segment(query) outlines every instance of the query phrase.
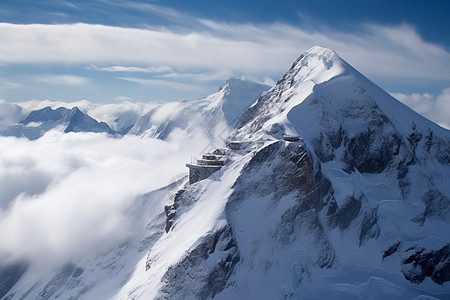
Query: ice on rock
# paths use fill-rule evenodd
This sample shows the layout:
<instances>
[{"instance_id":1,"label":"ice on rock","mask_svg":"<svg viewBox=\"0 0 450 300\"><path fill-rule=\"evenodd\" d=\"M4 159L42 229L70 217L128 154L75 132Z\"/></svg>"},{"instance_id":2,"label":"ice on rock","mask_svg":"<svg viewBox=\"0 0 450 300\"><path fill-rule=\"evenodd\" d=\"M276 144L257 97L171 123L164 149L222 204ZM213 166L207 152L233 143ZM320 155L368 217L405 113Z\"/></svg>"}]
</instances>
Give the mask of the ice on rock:
<instances>
[{"instance_id":1,"label":"ice on rock","mask_svg":"<svg viewBox=\"0 0 450 300\"><path fill-rule=\"evenodd\" d=\"M52 287L60 298L81 297L88 299L101 299L102 291L110 299L297 299L446 299L450 294L449 261L450 225L449 206L449 180L450 133L409 109L371 82L331 50L316 46L301 55L275 86L256 99L247 98L249 107L242 115L227 141L239 141L245 143L244 149L230 150L229 162L211 177L192 184L183 183L178 189L167 187L178 198L172 202L163 191L152 191L136 208L136 231L139 235L123 248L119 247L102 257L84 259L74 264L85 270L75 278L80 283L68 291L66 283ZM219 120L226 129L245 106L240 102L248 90L256 97L260 87L233 79L208 98L154 109L137 121L129 133L160 138L170 136L174 128L186 130L202 125L212 129ZM30 295L38 295L51 279L43 280L27 272L7 294L10 299L19 299L31 290ZM303 137L295 141L283 140L285 135ZM200 115L198 122L185 116ZM140 252L133 248L135 243L140 245Z\"/></svg>"}]
</instances>

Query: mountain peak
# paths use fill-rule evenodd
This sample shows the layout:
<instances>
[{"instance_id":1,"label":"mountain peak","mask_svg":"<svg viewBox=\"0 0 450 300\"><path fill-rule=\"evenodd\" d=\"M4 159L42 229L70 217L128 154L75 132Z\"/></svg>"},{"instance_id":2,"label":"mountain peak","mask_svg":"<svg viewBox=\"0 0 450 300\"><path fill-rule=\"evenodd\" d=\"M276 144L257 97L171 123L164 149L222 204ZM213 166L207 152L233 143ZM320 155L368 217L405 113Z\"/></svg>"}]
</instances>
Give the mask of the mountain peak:
<instances>
[{"instance_id":1,"label":"mountain peak","mask_svg":"<svg viewBox=\"0 0 450 300\"><path fill-rule=\"evenodd\" d=\"M390 121L392 131L399 131L406 135L410 130L413 123L423 132L430 130L439 130L436 126L395 99L352 67L331 49L315 46L304 53L296 60L288 71L269 92L258 99L257 103L244 113L238 124L238 131L233 133L241 139L256 133L272 132L271 128L274 124L283 125L287 134L301 133L306 138L314 139L322 134L321 130L316 130L310 125L319 123L324 127L346 129L348 133L363 130L360 125L356 125L356 119L363 123L371 119L370 130L374 130L373 123L376 115L380 122L380 126ZM332 132L338 136L340 132ZM247 128L241 130L242 126Z\"/></svg>"},{"instance_id":2,"label":"mountain peak","mask_svg":"<svg viewBox=\"0 0 450 300\"><path fill-rule=\"evenodd\" d=\"M34 140L39 138L46 132L59 126L65 126L64 132L98 132L115 133L106 123L97 121L85 113L84 113L76 106L70 109L64 107L60 107L53 109L48 106L41 109L32 111L21 123L21 126L11 127L11 135L18 136L25 136L30 139Z\"/></svg>"},{"instance_id":3,"label":"mountain peak","mask_svg":"<svg viewBox=\"0 0 450 300\"><path fill-rule=\"evenodd\" d=\"M327 81L334 77L348 73L351 68L337 53L330 49L318 46L314 46L299 57L293 64L287 74L291 82L297 81L302 82L311 81L317 84Z\"/></svg>"},{"instance_id":4,"label":"mountain peak","mask_svg":"<svg viewBox=\"0 0 450 300\"><path fill-rule=\"evenodd\" d=\"M245 88L249 86L256 86L254 85L261 86L265 86L265 84L258 83L254 81L246 79L243 77L238 78L236 77L231 77L228 79L220 86L219 91L226 90L230 90Z\"/></svg>"},{"instance_id":5,"label":"mountain peak","mask_svg":"<svg viewBox=\"0 0 450 300\"><path fill-rule=\"evenodd\" d=\"M234 126L243 112L263 93L271 88L269 85L259 83L241 78L229 78L222 86L219 91L219 93L223 92L223 96L221 100L221 106L224 113L224 116L228 124Z\"/></svg>"}]
</instances>

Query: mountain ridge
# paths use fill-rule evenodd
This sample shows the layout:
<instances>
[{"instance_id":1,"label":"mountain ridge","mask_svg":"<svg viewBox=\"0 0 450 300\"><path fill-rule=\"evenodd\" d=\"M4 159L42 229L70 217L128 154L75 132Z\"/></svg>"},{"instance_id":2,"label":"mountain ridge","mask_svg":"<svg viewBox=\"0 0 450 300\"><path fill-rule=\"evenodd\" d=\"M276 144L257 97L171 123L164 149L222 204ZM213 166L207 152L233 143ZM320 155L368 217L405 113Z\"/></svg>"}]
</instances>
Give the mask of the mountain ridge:
<instances>
[{"instance_id":1,"label":"mountain ridge","mask_svg":"<svg viewBox=\"0 0 450 300\"><path fill-rule=\"evenodd\" d=\"M197 100L182 102L172 102L158 105L139 118L129 132L131 134L162 139L167 139L172 132L176 129L180 129L185 131L189 134L194 132L194 128L203 128L202 133L210 138L216 139L216 144L220 144L223 137L215 138L224 132L231 131L239 117L246 108L250 106L253 102L260 94L269 89L269 86L248 80L234 78L230 78L221 86L217 92L206 97Z\"/></svg>"},{"instance_id":2,"label":"mountain ridge","mask_svg":"<svg viewBox=\"0 0 450 300\"><path fill-rule=\"evenodd\" d=\"M450 177L449 163L449 132L420 116L384 92L328 49L314 47L299 58L277 84L257 100L242 117L230 139L245 142L250 145L234 156L234 160L245 159L246 163L233 164L210 181L200 184L204 193L213 188L218 177L221 182L233 182L231 195L226 196L225 213L226 226L208 232L231 231L228 242L233 244L233 254L224 252L218 260L223 262L239 260L217 279L226 281L212 296L218 299L237 299L271 297L295 298L301 295L317 295L317 284L323 289L321 296L343 299L353 296L368 297L438 295L444 295L450 277L447 271L450 267L449 250L450 235L441 229L448 226L450 215L449 189L445 181ZM176 271L165 273L161 299L179 298L179 294L170 292L176 281L188 285L190 268L197 274L217 276L217 272L206 265L190 265L186 271L174 265ZM186 285L185 290L201 295L212 286L194 287ZM304 142L283 142L283 135L295 136L300 133ZM202 254L195 251L187 254L183 261L201 260ZM190 203L195 210L196 202L209 201L202 196L194 197L198 200L178 200ZM351 272L360 272L364 281L353 281ZM294 253L296 247L309 249L300 255ZM246 278L256 278L244 287L240 286ZM332 276L334 283L321 280L322 276ZM239 169L239 175L227 175L232 169ZM442 289L427 282L428 277L435 284L446 286ZM432 231L435 242L430 243L429 235ZM176 230L177 222L182 223L181 216L174 224ZM284 285L281 277L291 283ZM261 282L273 284L261 287ZM203 247L209 247L206 238ZM417 290L414 284L422 284ZM358 270L362 265L367 270Z\"/></svg>"},{"instance_id":3,"label":"mountain ridge","mask_svg":"<svg viewBox=\"0 0 450 300\"><path fill-rule=\"evenodd\" d=\"M17 124L8 126L1 135L23 137L33 140L38 139L48 131L50 130L59 128L66 133L71 132L93 132L98 133L102 132L110 134L116 133L104 122L98 122L88 115L80 111L78 107L74 107L70 109L64 107L60 107L55 110L48 106L41 109L32 111L21 121Z\"/></svg>"},{"instance_id":4,"label":"mountain ridge","mask_svg":"<svg viewBox=\"0 0 450 300\"><path fill-rule=\"evenodd\" d=\"M241 142L240 147L229 151L226 165L207 179L189 185L186 176L165 187L134 199L131 210L135 233L132 240L99 257L87 257L71 263L71 267L59 266L44 280L40 278L21 280L21 275L5 294L8 299L19 299L23 296L51 299L65 297L96 299L100 295L114 299L296 299L303 298L326 299L446 299L450 293L450 234L447 229L450 222L449 180L450 176L450 132L408 110L345 62L332 50L320 47L314 47L299 58L275 86L260 96L241 117L228 141ZM219 97L209 98L220 103L224 91L221 87ZM216 112L217 105L213 105L205 112ZM169 219L172 225L166 233L165 225ZM16 268L19 274L24 269L19 263ZM170 128L162 117L163 128Z\"/></svg>"}]
</instances>

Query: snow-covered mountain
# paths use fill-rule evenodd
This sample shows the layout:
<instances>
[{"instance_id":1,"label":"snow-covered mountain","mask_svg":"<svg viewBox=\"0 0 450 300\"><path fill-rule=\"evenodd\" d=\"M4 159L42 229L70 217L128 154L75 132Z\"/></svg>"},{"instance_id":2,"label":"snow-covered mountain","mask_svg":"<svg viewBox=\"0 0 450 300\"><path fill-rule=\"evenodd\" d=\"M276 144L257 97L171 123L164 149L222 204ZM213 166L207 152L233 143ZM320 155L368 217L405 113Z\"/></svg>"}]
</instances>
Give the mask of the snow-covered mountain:
<instances>
[{"instance_id":1,"label":"snow-covered mountain","mask_svg":"<svg viewBox=\"0 0 450 300\"><path fill-rule=\"evenodd\" d=\"M112 129L104 122L98 122L87 114L82 112L76 107L69 109L64 107L60 107L56 109L52 109L51 107L47 107L30 112L27 117L18 124L13 124L9 126L1 132L1 135L7 136L26 137L32 140L36 139L40 137L49 130L57 128L65 132L99 132L114 133Z\"/></svg>"},{"instance_id":2,"label":"snow-covered mountain","mask_svg":"<svg viewBox=\"0 0 450 300\"><path fill-rule=\"evenodd\" d=\"M315 46L299 58L281 80L243 115L231 138L245 143L245 148L232 154L230 163L210 179L186 187L170 207L171 229L149 251L146 273L138 273L138 289L127 288L120 297L171 299L198 298L233 299L364 298L444 298L449 296L450 267L449 248L450 202L449 198L450 158L450 133L417 114L387 94L350 66L331 50ZM291 142L284 140L283 136L294 136L303 135L303 141Z\"/></svg>"},{"instance_id":3,"label":"snow-covered mountain","mask_svg":"<svg viewBox=\"0 0 450 300\"><path fill-rule=\"evenodd\" d=\"M309 299L448 299L450 295L450 185L450 132L425 119L390 96L354 69L331 50L315 46L300 57L274 87L260 97L240 118L229 141L240 141L241 149L230 150L226 165L207 179L189 185L186 176L165 187L136 198L127 212L133 221L134 234L128 241L106 253L83 258L47 268L26 262L12 262L0 268L0 298L9 299ZM158 138L171 127L163 125L161 130L142 127L142 132ZM178 103L169 105L160 115L167 116L167 111L179 112L188 107ZM193 111L202 106L202 112L214 115L215 110L193 101ZM226 115L221 93L222 89L211 100L217 99ZM191 120L184 120L183 129L189 128ZM148 119L158 120L156 110Z\"/></svg>"},{"instance_id":4,"label":"snow-covered mountain","mask_svg":"<svg viewBox=\"0 0 450 300\"><path fill-rule=\"evenodd\" d=\"M122 135L129 134L165 140L173 133L181 132L189 136L200 134L208 137L217 144L223 144L223 140L227 137L243 112L264 92L268 90L270 86L243 79L231 78L221 86L218 92L199 100L158 104L143 104L139 105L127 102L117 104L89 105L93 107L82 112L78 107L71 108L59 107L55 109L48 107L32 111L27 117L17 124L7 124L0 127L0 135L9 136L25 137L35 140L51 129L59 128L65 132L99 132L116 133ZM96 119L87 114L92 113Z\"/></svg>"},{"instance_id":5,"label":"snow-covered mountain","mask_svg":"<svg viewBox=\"0 0 450 300\"><path fill-rule=\"evenodd\" d=\"M189 135L194 134L196 130L201 129L202 133L212 139L225 139L228 135L244 111L264 92L268 90L270 86L243 79L231 78L225 82L217 92L209 96L195 101L173 102L162 104L155 107L139 118L129 132L131 134L162 139L167 139L176 129L184 131Z\"/></svg>"}]
</instances>

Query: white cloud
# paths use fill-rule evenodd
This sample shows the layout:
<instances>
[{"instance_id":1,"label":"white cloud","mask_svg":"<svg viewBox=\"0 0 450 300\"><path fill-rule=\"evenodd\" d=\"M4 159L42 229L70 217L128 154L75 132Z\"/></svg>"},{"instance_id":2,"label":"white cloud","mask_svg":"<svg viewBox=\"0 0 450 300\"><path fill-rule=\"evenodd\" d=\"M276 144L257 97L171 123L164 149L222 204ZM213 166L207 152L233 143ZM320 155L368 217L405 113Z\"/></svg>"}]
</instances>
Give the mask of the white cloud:
<instances>
[{"instance_id":1,"label":"white cloud","mask_svg":"<svg viewBox=\"0 0 450 300\"><path fill-rule=\"evenodd\" d=\"M120 103L110 104L103 104L92 106L90 110L86 112L95 119L99 121L103 121L107 123L112 129L116 130L120 130L121 128L128 127L132 125L136 122L138 118L153 108L158 105L151 103L134 103L126 100Z\"/></svg>"},{"instance_id":2,"label":"white cloud","mask_svg":"<svg viewBox=\"0 0 450 300\"><path fill-rule=\"evenodd\" d=\"M9 103L5 101L0 99L0 130L8 126L9 125L17 123L21 121L25 116L25 111L19 106L15 104ZM1 204L1 200L0 198L0 202ZM2 190L1 187L0 190Z\"/></svg>"},{"instance_id":3,"label":"white cloud","mask_svg":"<svg viewBox=\"0 0 450 300\"><path fill-rule=\"evenodd\" d=\"M32 262L43 261L54 263L64 262L86 255L94 255L111 247L118 246L129 238L133 231L133 219L126 211L137 196L168 184L175 175L188 172L185 165L192 155L197 155L209 142L201 137L187 140L186 134L179 136L177 140L165 141L129 136L120 139L110 138L103 134L83 133L73 133L65 134L54 131L35 141L0 136L2 151L0 158L0 185L2 192L0 196L0 260L15 259L25 259ZM154 208L162 211L162 207Z\"/></svg>"},{"instance_id":4,"label":"white cloud","mask_svg":"<svg viewBox=\"0 0 450 300\"><path fill-rule=\"evenodd\" d=\"M170 20L176 19L179 21L185 19L189 19L191 18L187 15L179 12L178 11L165 6L149 3L141 3L129 1L124 1L122 2L118 1L117 5L124 7L131 8L135 9L139 11L146 11L157 14L157 15L162 16Z\"/></svg>"},{"instance_id":5,"label":"white cloud","mask_svg":"<svg viewBox=\"0 0 450 300\"><path fill-rule=\"evenodd\" d=\"M86 100L72 102L56 101L48 100L29 100L31 101L19 102L14 103L23 108L26 113L28 113L34 110L38 110L48 106L54 109L61 107L72 108L76 106L83 112L87 112L97 106L97 104L94 104Z\"/></svg>"},{"instance_id":6,"label":"white cloud","mask_svg":"<svg viewBox=\"0 0 450 300\"><path fill-rule=\"evenodd\" d=\"M98 121L106 122L113 130L120 130L120 128L126 127L133 123L141 116L158 105L157 104L151 103L130 102L129 98L124 96L120 96L115 98L119 103L106 104L102 103L92 103L86 100L71 102L44 100L32 100L24 102L18 102L14 104L0 100L0 130L3 124L5 128L6 126L20 121L29 113L34 110L38 110L46 107L50 107L53 109L60 107L72 108L77 107L82 111L86 113ZM13 111L18 110L18 112Z\"/></svg>"},{"instance_id":7,"label":"white cloud","mask_svg":"<svg viewBox=\"0 0 450 300\"><path fill-rule=\"evenodd\" d=\"M86 77L78 76L67 74L63 75L41 75L33 77L32 80L43 83L62 85L75 86L85 85L89 83L89 79Z\"/></svg>"},{"instance_id":8,"label":"white cloud","mask_svg":"<svg viewBox=\"0 0 450 300\"><path fill-rule=\"evenodd\" d=\"M217 72L263 76L270 76L284 72L299 54L317 44L334 49L358 69L370 76L385 76L392 78L450 81L450 53L440 46L424 41L416 31L407 25L396 26L362 25L359 33L343 32L321 28L316 31L310 31L282 23L264 24L248 24L220 23L208 20L202 20L188 32L165 28L154 28L138 29L86 24L42 25L38 24L24 25L0 23L0 45L0 63L56 63L111 64L163 66L174 68L186 68L187 72L192 73L192 69Z\"/></svg>"},{"instance_id":9,"label":"white cloud","mask_svg":"<svg viewBox=\"0 0 450 300\"><path fill-rule=\"evenodd\" d=\"M392 93L393 96L417 112L445 128L450 129L450 88L446 88L436 97L428 93L422 94L412 93L414 94Z\"/></svg>"},{"instance_id":10,"label":"white cloud","mask_svg":"<svg viewBox=\"0 0 450 300\"><path fill-rule=\"evenodd\" d=\"M13 89L17 89L21 87L23 86L21 84L14 81L8 80L4 78L0 78L0 90Z\"/></svg>"},{"instance_id":11,"label":"white cloud","mask_svg":"<svg viewBox=\"0 0 450 300\"><path fill-rule=\"evenodd\" d=\"M232 76L232 73L229 71L215 71L213 72L207 72L193 73L171 72L166 74L160 75L157 77L164 78L171 78L180 80L181 79L192 81L199 81L203 82L217 80L221 80L225 78L228 78Z\"/></svg>"},{"instance_id":12,"label":"white cloud","mask_svg":"<svg viewBox=\"0 0 450 300\"><path fill-rule=\"evenodd\" d=\"M128 101L126 102L132 101L132 98L125 96L117 96L112 99L115 101Z\"/></svg>"},{"instance_id":13,"label":"white cloud","mask_svg":"<svg viewBox=\"0 0 450 300\"><path fill-rule=\"evenodd\" d=\"M144 67L126 66L118 66L102 67L98 67L94 65L90 65L88 69L92 69L100 71L115 72L134 72L153 73L157 73L168 72L172 70L169 66L149 67L142 68Z\"/></svg>"},{"instance_id":14,"label":"white cloud","mask_svg":"<svg viewBox=\"0 0 450 300\"><path fill-rule=\"evenodd\" d=\"M159 79L150 79L131 77L116 77L119 79L139 84L143 85L147 85L159 87L165 87L176 90L193 91L197 90L201 91L201 88L199 86L191 84L180 82L176 82L167 80Z\"/></svg>"}]
</instances>

